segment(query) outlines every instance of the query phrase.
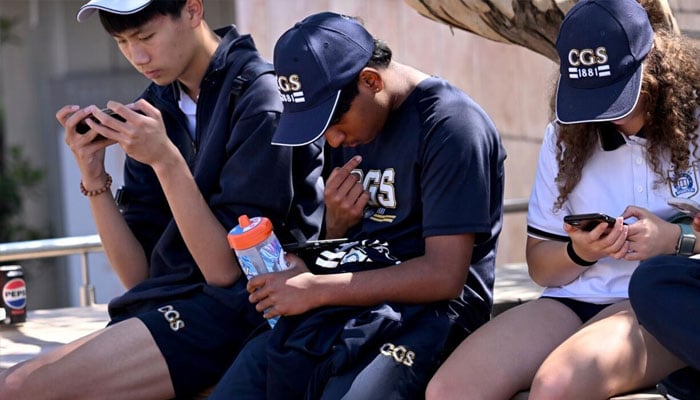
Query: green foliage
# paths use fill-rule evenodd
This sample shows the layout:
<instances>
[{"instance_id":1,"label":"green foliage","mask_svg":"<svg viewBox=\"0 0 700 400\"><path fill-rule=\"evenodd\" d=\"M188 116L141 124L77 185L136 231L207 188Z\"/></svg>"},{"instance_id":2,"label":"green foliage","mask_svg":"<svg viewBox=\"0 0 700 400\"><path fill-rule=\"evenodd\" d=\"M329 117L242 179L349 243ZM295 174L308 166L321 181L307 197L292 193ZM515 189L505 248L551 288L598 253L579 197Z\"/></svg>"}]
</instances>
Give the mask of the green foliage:
<instances>
[{"instance_id":1,"label":"green foliage","mask_svg":"<svg viewBox=\"0 0 700 400\"><path fill-rule=\"evenodd\" d=\"M6 136L2 104L0 104L0 242L34 239L39 237L38 232L26 226L22 220L23 203L26 196L31 194L31 189L35 188L43 178L44 172L33 167L31 163L23 154L21 148L14 146L5 150ZM0 17L0 46L10 43L19 43L19 38L14 35L12 30L18 21Z\"/></svg>"},{"instance_id":2,"label":"green foliage","mask_svg":"<svg viewBox=\"0 0 700 400\"><path fill-rule=\"evenodd\" d=\"M18 22L17 20L13 20L6 18L0 16L0 45L7 43L18 43L20 38L13 34L12 30Z\"/></svg>"},{"instance_id":3,"label":"green foliage","mask_svg":"<svg viewBox=\"0 0 700 400\"><path fill-rule=\"evenodd\" d=\"M21 148L14 146L9 149L4 167L0 172L0 226L0 242L38 238L39 234L22 223L21 216L23 201L23 195L30 195L32 190L40 183L44 175L43 171L32 166L30 161L22 154Z\"/></svg>"}]
</instances>

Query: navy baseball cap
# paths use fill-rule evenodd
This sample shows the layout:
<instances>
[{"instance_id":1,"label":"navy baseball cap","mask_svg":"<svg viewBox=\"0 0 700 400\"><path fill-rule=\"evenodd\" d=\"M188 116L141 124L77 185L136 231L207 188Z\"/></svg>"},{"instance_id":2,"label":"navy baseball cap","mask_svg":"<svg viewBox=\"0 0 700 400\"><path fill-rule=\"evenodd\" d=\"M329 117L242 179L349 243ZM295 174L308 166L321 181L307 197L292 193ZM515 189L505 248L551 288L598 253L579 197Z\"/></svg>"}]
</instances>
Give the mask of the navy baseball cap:
<instances>
[{"instance_id":1,"label":"navy baseball cap","mask_svg":"<svg viewBox=\"0 0 700 400\"><path fill-rule=\"evenodd\" d=\"M560 123L567 124L616 120L628 115L636 106L640 93L644 59L652 47L654 34L646 12L642 6L634 0L580 0L567 14L560 28L556 46L560 61L560 75L556 96L555 110L557 119Z\"/></svg>"},{"instance_id":2,"label":"navy baseball cap","mask_svg":"<svg viewBox=\"0 0 700 400\"><path fill-rule=\"evenodd\" d=\"M86 20L97 11L100 10L116 14L126 15L135 13L143 9L150 4L154 0L92 0L80 7L77 16L78 23Z\"/></svg>"},{"instance_id":3,"label":"navy baseball cap","mask_svg":"<svg viewBox=\"0 0 700 400\"><path fill-rule=\"evenodd\" d=\"M360 71L365 67L371 56L374 49L374 39L356 19L347 16L329 12L324 12L309 16L296 24L279 38L274 49L273 61L278 81L278 87L283 104L283 111L272 141L276 145L299 146L313 142L325 132L333 115L342 88L356 78Z\"/></svg>"}]
</instances>

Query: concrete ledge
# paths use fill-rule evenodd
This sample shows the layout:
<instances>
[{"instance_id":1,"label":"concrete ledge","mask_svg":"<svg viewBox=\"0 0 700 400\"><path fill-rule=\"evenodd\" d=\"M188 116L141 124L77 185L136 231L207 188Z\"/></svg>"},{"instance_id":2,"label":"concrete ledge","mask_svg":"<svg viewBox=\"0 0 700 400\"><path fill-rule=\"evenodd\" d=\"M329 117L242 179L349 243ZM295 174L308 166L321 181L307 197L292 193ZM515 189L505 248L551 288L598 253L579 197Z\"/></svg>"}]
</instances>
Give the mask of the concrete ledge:
<instances>
[{"instance_id":1,"label":"concrete ledge","mask_svg":"<svg viewBox=\"0 0 700 400\"><path fill-rule=\"evenodd\" d=\"M496 275L494 291L494 296L493 315L496 315L508 309L517 305L537 298L542 293L543 288L534 283L529 276L526 263L513 263L500 265L496 268Z\"/></svg>"},{"instance_id":2,"label":"concrete ledge","mask_svg":"<svg viewBox=\"0 0 700 400\"><path fill-rule=\"evenodd\" d=\"M48 352L61 345L72 341L97 330L105 326L108 321L107 304L100 304L88 307L76 307L56 309L36 310L28 311L27 322L18 326L0 326L0 370L40 354ZM494 295L495 308L504 309L518 303L536 298L542 290L530 280L525 263L499 265L496 274L496 287Z\"/></svg>"},{"instance_id":3,"label":"concrete ledge","mask_svg":"<svg viewBox=\"0 0 700 400\"><path fill-rule=\"evenodd\" d=\"M50 351L63 344L70 342L104 327L108 321L107 304L100 304L92 306L28 311L27 322L17 326L0 326L0 370L8 368L17 363ZM516 263L497 266L494 296L494 310L495 314L515 305L537 298L543 289L530 281L525 263ZM614 397L610 400L664 400L654 389L643 392ZM524 391L515 396L512 400L528 400L528 392Z\"/></svg>"}]
</instances>

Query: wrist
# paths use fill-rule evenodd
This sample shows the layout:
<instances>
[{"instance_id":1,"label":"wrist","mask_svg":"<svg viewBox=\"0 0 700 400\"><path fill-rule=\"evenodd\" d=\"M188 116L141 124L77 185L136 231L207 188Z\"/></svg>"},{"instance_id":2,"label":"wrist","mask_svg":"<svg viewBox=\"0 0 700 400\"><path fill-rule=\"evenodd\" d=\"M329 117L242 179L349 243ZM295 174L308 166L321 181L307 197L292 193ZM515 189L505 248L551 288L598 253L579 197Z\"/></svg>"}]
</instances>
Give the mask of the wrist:
<instances>
[{"instance_id":1,"label":"wrist","mask_svg":"<svg viewBox=\"0 0 700 400\"><path fill-rule=\"evenodd\" d=\"M687 257L693 255L695 250L696 238L695 233L690 225L686 224L676 224L680 227L680 232L678 240L676 245L675 252L676 255L685 256Z\"/></svg>"},{"instance_id":2,"label":"wrist","mask_svg":"<svg viewBox=\"0 0 700 400\"><path fill-rule=\"evenodd\" d=\"M111 192L111 186L113 181L111 176L109 173L105 173L104 185L98 187L91 184L87 187L86 187L81 179L80 184L80 190L83 195L87 197L92 197L100 195L107 192Z\"/></svg>"},{"instance_id":3,"label":"wrist","mask_svg":"<svg viewBox=\"0 0 700 400\"><path fill-rule=\"evenodd\" d=\"M589 267L595 264L597 260L593 261L589 261L582 258L576 253L573 247L572 241L568 241L566 246L567 254L572 261L579 266L584 267Z\"/></svg>"}]
</instances>

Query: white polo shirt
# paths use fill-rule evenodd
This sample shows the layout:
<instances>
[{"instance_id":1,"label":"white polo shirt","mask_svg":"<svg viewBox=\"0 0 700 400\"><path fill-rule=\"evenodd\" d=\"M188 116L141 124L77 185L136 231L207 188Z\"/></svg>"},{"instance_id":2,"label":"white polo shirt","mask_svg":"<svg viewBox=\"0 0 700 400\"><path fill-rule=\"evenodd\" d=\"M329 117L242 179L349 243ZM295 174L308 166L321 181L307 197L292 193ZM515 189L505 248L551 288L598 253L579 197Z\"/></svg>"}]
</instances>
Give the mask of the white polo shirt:
<instances>
[{"instance_id":1,"label":"white polo shirt","mask_svg":"<svg viewBox=\"0 0 700 400\"><path fill-rule=\"evenodd\" d=\"M627 206L634 205L646 209L666 220L678 212L666 203L670 197L691 198L700 202L697 160L691 157L691 170L683 172L683 177L677 185L656 182L659 178L653 171L647 161L646 139L635 136L630 137L618 132L606 132L611 135L620 135L620 138L609 136L605 138L624 142L616 150L604 150L600 140L591 157L583 168L581 180L569 195L561 210L554 211L554 205L559 193L555 179L558 169L556 158L556 126L549 123L540 152L535 180L529 203L527 220L528 226L528 235L539 239L567 241L568 235L563 228L563 217L568 214L600 212L616 217L621 215ZM628 285L631 274L640 262L634 261L616 260L610 257L606 257L589 267L573 281L563 286L545 288L543 296L572 298L576 300L600 304L614 303L628 298ZM662 163L662 170L666 176L676 173L666 158Z\"/></svg>"}]
</instances>

